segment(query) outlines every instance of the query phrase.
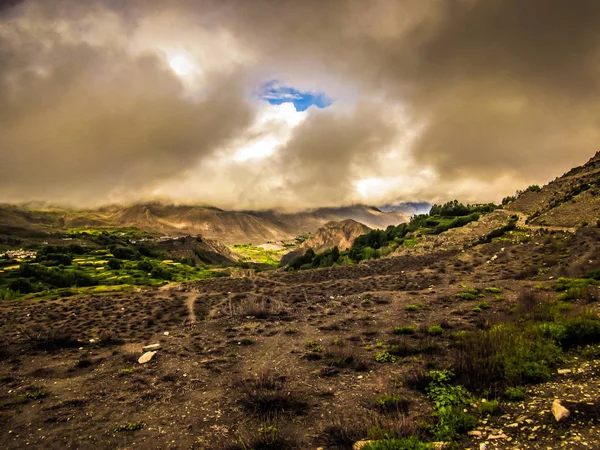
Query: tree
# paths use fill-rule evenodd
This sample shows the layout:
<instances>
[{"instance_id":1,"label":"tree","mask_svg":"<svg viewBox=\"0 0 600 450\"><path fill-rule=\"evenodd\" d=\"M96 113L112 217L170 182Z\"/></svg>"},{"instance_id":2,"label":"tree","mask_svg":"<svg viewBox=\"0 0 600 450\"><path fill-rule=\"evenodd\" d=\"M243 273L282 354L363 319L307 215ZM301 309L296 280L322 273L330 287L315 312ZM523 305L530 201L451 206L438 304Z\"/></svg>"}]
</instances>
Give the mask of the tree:
<instances>
[{"instance_id":1,"label":"tree","mask_svg":"<svg viewBox=\"0 0 600 450\"><path fill-rule=\"evenodd\" d=\"M333 262L337 262L339 260L340 254L339 248L336 245L331 251L331 259Z\"/></svg>"},{"instance_id":2,"label":"tree","mask_svg":"<svg viewBox=\"0 0 600 450\"><path fill-rule=\"evenodd\" d=\"M153 266L151 262L147 259L145 259L137 263L137 269L146 272L151 272L153 268Z\"/></svg>"}]
</instances>

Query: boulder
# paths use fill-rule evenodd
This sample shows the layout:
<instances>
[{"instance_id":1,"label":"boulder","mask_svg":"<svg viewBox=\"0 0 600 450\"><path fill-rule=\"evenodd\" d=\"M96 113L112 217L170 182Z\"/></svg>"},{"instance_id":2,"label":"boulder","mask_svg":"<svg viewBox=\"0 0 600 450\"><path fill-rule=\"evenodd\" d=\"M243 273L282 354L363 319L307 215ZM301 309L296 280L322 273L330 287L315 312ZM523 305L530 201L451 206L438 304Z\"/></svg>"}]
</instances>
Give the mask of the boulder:
<instances>
[{"instance_id":1,"label":"boulder","mask_svg":"<svg viewBox=\"0 0 600 450\"><path fill-rule=\"evenodd\" d=\"M551 411L556 421L559 422L569 417L570 413L570 411L561 404L561 400L557 399L552 403Z\"/></svg>"}]
</instances>

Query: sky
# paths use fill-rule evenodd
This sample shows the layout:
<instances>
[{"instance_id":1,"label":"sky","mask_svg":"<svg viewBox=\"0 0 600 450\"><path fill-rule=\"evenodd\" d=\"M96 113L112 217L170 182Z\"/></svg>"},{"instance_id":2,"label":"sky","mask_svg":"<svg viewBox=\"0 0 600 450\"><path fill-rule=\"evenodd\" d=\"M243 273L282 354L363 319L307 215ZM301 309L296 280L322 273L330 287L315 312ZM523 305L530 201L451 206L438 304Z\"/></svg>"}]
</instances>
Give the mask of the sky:
<instances>
[{"instance_id":1,"label":"sky","mask_svg":"<svg viewBox=\"0 0 600 450\"><path fill-rule=\"evenodd\" d=\"M441 202L457 198L465 202L496 202L531 184L545 184L574 166L585 163L600 147L600 3L595 0L560 1L548 0L367 0L87 0L0 0L0 202L43 201L77 207L156 200L210 205L230 209L300 209L353 204L390 205L400 202Z\"/></svg>"}]
</instances>

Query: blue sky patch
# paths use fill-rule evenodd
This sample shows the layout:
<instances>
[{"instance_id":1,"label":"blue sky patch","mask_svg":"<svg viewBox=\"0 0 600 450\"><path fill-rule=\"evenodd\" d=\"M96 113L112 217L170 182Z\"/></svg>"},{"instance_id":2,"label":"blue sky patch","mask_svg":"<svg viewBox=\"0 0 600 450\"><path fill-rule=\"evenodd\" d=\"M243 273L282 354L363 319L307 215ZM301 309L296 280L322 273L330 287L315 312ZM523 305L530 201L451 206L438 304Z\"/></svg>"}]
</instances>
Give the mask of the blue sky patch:
<instances>
[{"instance_id":1,"label":"blue sky patch","mask_svg":"<svg viewBox=\"0 0 600 450\"><path fill-rule=\"evenodd\" d=\"M278 80L272 80L262 85L259 91L259 97L274 105L280 105L284 103L293 103L297 111L304 111L314 104L319 108L326 108L334 102L322 92L310 91L301 91L292 87L281 84Z\"/></svg>"}]
</instances>

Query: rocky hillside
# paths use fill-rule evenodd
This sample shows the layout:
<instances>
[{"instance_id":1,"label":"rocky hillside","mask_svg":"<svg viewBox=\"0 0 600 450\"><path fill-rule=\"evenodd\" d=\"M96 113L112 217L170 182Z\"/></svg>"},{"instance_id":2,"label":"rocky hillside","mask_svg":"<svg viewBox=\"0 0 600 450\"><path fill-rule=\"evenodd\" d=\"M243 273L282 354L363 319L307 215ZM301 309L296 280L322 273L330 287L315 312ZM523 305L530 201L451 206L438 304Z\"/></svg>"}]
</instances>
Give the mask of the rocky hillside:
<instances>
[{"instance_id":1,"label":"rocky hillside","mask_svg":"<svg viewBox=\"0 0 600 450\"><path fill-rule=\"evenodd\" d=\"M592 223L600 218L600 151L583 166L577 167L551 182L538 191L526 191L520 194L516 200L507 206L507 210L525 214L529 216L529 223L542 226L567 227L577 227L585 223Z\"/></svg>"},{"instance_id":2,"label":"rocky hillside","mask_svg":"<svg viewBox=\"0 0 600 450\"><path fill-rule=\"evenodd\" d=\"M294 258L305 253L308 248L312 248L317 254L337 246L342 251L350 248L357 237L369 231L370 227L351 219L337 222L332 221L327 223L319 229L297 249L283 256L281 263L286 264Z\"/></svg>"}]
</instances>

